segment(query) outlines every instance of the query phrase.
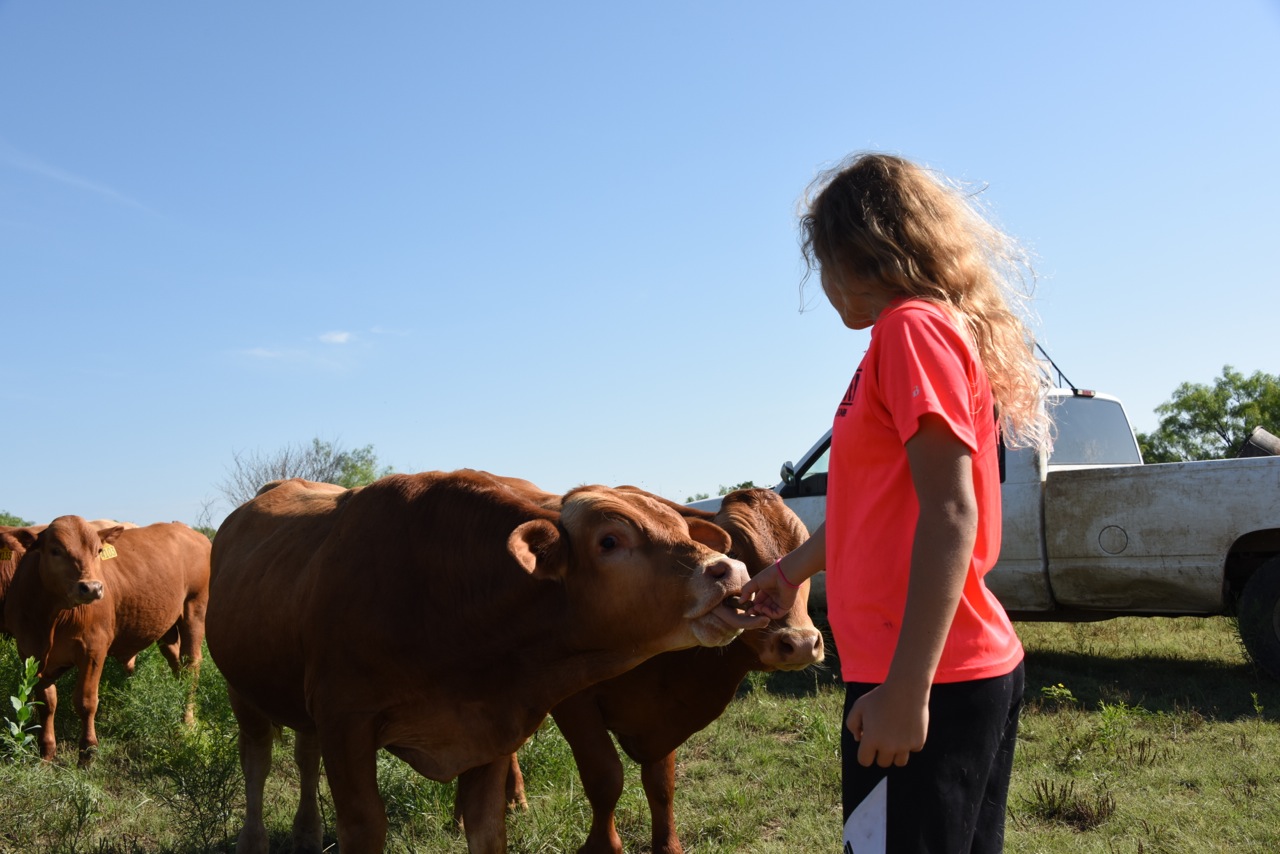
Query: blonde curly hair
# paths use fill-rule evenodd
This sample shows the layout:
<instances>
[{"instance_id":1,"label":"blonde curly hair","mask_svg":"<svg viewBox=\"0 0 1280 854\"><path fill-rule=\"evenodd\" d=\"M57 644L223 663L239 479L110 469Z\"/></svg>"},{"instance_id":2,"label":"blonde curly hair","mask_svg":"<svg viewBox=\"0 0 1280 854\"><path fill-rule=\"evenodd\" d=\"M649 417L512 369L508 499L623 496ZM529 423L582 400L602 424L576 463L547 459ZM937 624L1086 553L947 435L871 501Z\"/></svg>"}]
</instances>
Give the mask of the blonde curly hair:
<instances>
[{"instance_id":1,"label":"blonde curly hair","mask_svg":"<svg viewBox=\"0 0 1280 854\"><path fill-rule=\"evenodd\" d=\"M892 155L863 152L820 175L809 187L801 220L802 250L810 272L825 270L836 288L844 281L872 281L892 293L929 300L947 308L970 334L988 376L1007 442L1012 445L1048 446L1051 426L1043 401L1045 387L1030 331L1022 318L1034 276L1027 253L1010 237L992 224L978 207L971 194L924 167Z\"/></svg>"}]
</instances>

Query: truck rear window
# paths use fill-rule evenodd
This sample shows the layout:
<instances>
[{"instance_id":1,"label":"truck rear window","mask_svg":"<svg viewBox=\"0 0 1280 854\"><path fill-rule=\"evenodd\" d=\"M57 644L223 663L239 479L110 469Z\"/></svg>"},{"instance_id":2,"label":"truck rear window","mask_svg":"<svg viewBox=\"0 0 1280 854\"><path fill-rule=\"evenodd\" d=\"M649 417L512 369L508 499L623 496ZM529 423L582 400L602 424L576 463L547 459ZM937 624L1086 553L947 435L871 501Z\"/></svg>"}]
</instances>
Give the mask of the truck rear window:
<instances>
[{"instance_id":1,"label":"truck rear window","mask_svg":"<svg viewBox=\"0 0 1280 854\"><path fill-rule=\"evenodd\" d=\"M1058 465L1117 465L1142 464L1141 455L1126 416L1119 402L1100 397L1058 397L1052 404L1050 410L1054 424L1054 442L1049 464Z\"/></svg>"}]
</instances>

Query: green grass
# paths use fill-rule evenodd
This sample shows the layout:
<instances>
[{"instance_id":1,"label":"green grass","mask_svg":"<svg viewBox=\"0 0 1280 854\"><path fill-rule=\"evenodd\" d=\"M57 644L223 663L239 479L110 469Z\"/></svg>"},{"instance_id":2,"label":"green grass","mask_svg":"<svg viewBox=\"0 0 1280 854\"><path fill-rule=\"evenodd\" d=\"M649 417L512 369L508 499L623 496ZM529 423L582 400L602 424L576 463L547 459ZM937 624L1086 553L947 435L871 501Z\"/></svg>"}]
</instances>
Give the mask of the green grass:
<instances>
[{"instance_id":1,"label":"green grass","mask_svg":"<svg viewBox=\"0 0 1280 854\"><path fill-rule=\"evenodd\" d=\"M1013 785L1008 849L1020 852L1270 852L1280 850L1280 727L1280 686L1247 663L1229 619L1131 618L1090 624L1021 624L1019 628L1028 650L1028 708L1023 717Z\"/></svg>"},{"instance_id":2,"label":"green grass","mask_svg":"<svg viewBox=\"0 0 1280 854\"><path fill-rule=\"evenodd\" d=\"M1229 619L1129 618L1089 624L1021 623L1018 627L1028 651L1028 687L1011 794L1008 852L1272 852L1280 847L1280 685L1259 674L1245 659ZM51 767L30 759L0 760L0 852L95 852L99 854L231 852L244 806L235 748L235 727L216 666L206 657L198 697L196 730L180 725L184 691L155 652L147 652L131 680L112 662L108 666L99 718L100 756L87 772L74 767L78 726L72 707L70 676L60 683L59 760ZM840 850L839 741L842 694L833 657L825 668L790 674L752 674L722 719L692 738L678 754L677 820L687 852L811 852ZM590 815L567 746L549 721L522 751L530 808L507 819L512 852L573 852L584 837ZM391 756L382 757L379 776L391 823L388 850L404 852L466 852L466 844L452 826L453 786L424 780ZM274 851L287 851L296 782L288 733L278 746L266 811ZM649 851L648 811L636 768L629 763L617 822L627 851ZM22 673L11 639L0 639L0 700L18 694ZM333 842L333 804L323 804L329 843ZM4 701L5 720L15 716Z\"/></svg>"}]
</instances>

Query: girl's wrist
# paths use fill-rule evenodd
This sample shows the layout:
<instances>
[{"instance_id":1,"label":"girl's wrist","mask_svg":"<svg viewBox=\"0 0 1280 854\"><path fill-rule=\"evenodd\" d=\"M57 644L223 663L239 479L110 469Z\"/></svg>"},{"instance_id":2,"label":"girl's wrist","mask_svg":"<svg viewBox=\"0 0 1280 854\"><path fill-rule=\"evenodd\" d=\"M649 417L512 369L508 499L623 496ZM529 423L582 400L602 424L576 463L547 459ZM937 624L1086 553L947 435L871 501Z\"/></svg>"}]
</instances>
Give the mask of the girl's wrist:
<instances>
[{"instance_id":1,"label":"girl's wrist","mask_svg":"<svg viewBox=\"0 0 1280 854\"><path fill-rule=\"evenodd\" d=\"M774 567L779 577L788 588L797 589L801 586L799 583L793 583L785 574L781 565L781 558L777 558L775 561Z\"/></svg>"}]
</instances>

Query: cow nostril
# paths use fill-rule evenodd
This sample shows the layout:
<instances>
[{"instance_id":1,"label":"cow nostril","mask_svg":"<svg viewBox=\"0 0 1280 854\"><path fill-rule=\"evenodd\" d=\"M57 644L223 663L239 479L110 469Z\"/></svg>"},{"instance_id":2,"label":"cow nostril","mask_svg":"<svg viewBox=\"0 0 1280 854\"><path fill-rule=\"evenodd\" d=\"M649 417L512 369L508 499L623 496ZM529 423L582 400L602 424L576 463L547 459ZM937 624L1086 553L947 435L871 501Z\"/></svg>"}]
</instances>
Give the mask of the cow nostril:
<instances>
[{"instance_id":1,"label":"cow nostril","mask_svg":"<svg viewBox=\"0 0 1280 854\"><path fill-rule=\"evenodd\" d=\"M807 660L822 657L823 643L820 634L795 634L778 638L776 651L781 661L796 661Z\"/></svg>"}]
</instances>

